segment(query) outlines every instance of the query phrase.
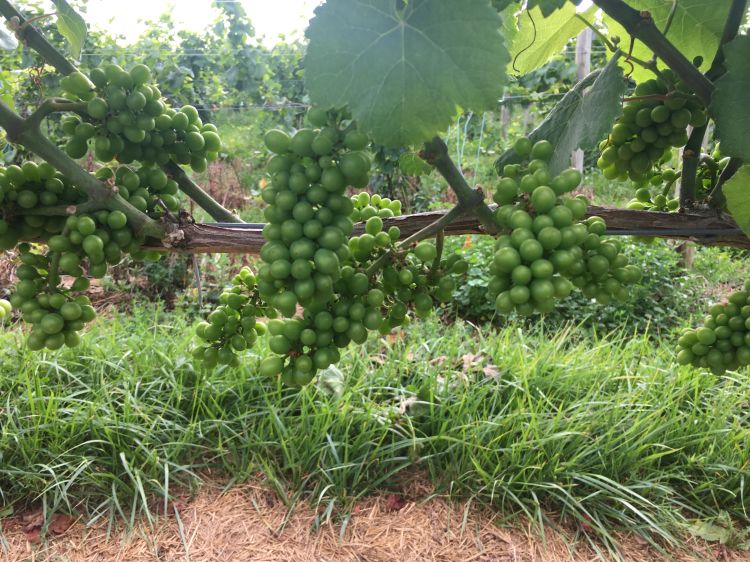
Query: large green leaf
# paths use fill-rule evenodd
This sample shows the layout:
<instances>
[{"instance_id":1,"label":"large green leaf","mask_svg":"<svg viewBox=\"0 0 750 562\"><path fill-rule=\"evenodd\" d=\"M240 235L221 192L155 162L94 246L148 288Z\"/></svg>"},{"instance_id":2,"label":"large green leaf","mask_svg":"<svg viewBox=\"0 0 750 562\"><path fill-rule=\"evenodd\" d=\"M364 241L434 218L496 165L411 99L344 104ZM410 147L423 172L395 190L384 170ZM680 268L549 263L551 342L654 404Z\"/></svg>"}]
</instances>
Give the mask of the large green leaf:
<instances>
[{"instance_id":1,"label":"large green leaf","mask_svg":"<svg viewBox=\"0 0 750 562\"><path fill-rule=\"evenodd\" d=\"M702 56L707 68L714 56L717 49L731 2L731 0L638 0L628 0L628 5L640 11L648 11L659 29L664 30L674 3L675 9L673 20L666 37L691 61L697 56ZM603 20L611 35L619 36L621 40L620 48L627 53L630 47L630 36L622 26L606 15ZM632 56L642 60L649 60L652 56L651 50L639 41L634 41ZM653 77L653 74L636 64L632 77L639 81Z\"/></svg>"},{"instance_id":2,"label":"large green leaf","mask_svg":"<svg viewBox=\"0 0 750 562\"><path fill-rule=\"evenodd\" d=\"M723 185L723 193L726 199L727 208L732 215L738 226L750 237L750 165L745 164Z\"/></svg>"},{"instance_id":3,"label":"large green leaf","mask_svg":"<svg viewBox=\"0 0 750 562\"><path fill-rule=\"evenodd\" d=\"M550 141L555 149L550 165L551 172L555 174L570 166L571 153L578 148L586 150L595 147L608 133L614 120L622 113L621 97L626 87L616 56L602 70L591 74L580 82L562 98L545 119L529 136L533 142L544 139ZM511 150L499 156L495 164L500 170L505 164L517 161L517 155Z\"/></svg>"},{"instance_id":4,"label":"large green leaf","mask_svg":"<svg viewBox=\"0 0 750 562\"><path fill-rule=\"evenodd\" d=\"M87 27L85 22L78 12L70 6L66 0L52 0L57 10L57 26L59 31L68 41L72 58L79 59L81 51L87 35Z\"/></svg>"},{"instance_id":5,"label":"large green leaf","mask_svg":"<svg viewBox=\"0 0 750 562\"><path fill-rule=\"evenodd\" d=\"M572 4L567 0L529 0L527 5L528 9L539 8L543 16L546 17L553 13L554 11L559 9L566 5ZM580 3L580 0L575 2L576 4Z\"/></svg>"},{"instance_id":6,"label":"large green leaf","mask_svg":"<svg viewBox=\"0 0 750 562\"><path fill-rule=\"evenodd\" d=\"M717 133L721 141L721 151L725 154L738 157L750 163L750 112L747 108L750 104L750 55L750 36L745 35L736 37L733 41L725 45L724 49L727 73L717 80L710 108L716 123Z\"/></svg>"},{"instance_id":7,"label":"large green leaf","mask_svg":"<svg viewBox=\"0 0 750 562\"><path fill-rule=\"evenodd\" d=\"M502 22L498 12L485 0L363 0L329 0L317 9L308 29L309 45L305 61L305 79L312 101L323 107L348 106L361 127L371 135L375 142L389 147L420 144L447 128L460 110L480 111L494 108L502 92L508 55L500 30Z\"/></svg>"},{"instance_id":8,"label":"large green leaf","mask_svg":"<svg viewBox=\"0 0 750 562\"><path fill-rule=\"evenodd\" d=\"M507 8L512 5L516 9L520 7L520 0L491 0L492 6L497 10L501 12Z\"/></svg>"},{"instance_id":9,"label":"large green leaf","mask_svg":"<svg viewBox=\"0 0 750 562\"><path fill-rule=\"evenodd\" d=\"M522 74L528 73L544 65L552 55L559 53L573 37L577 36L587 25L577 16L576 8L572 3L568 3L549 17L544 17L539 6L519 14L519 31L513 42L511 52L513 59L513 70ZM597 8L593 7L581 16L589 18L595 13Z\"/></svg>"}]
</instances>

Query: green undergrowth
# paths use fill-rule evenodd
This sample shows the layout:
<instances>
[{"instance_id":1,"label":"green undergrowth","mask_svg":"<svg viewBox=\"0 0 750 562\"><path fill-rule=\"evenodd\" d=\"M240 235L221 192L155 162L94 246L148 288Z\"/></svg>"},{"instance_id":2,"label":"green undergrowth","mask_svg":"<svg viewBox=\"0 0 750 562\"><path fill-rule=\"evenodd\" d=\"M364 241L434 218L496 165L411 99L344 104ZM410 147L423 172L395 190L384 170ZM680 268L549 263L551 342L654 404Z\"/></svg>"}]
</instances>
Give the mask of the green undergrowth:
<instances>
[{"instance_id":1,"label":"green undergrowth","mask_svg":"<svg viewBox=\"0 0 750 562\"><path fill-rule=\"evenodd\" d=\"M149 518L154 501L196 484L208 469L235 482L260 476L291 506L302 500L318 505L321 521L332 516L342 522L357 499L380 490L398 491L417 473L431 478L437 492L489 504L506 514L523 514L542 525L563 520L605 544L614 544L614 531L630 530L660 544L682 534L690 522L728 515L741 521L749 504L745 488L750 440L750 386L745 373L722 376L674 366L672 347L640 334L621 332L598 338L582 328L505 327L482 329L461 321L447 326L432 320L411 324L401 336L370 340L366 346L347 349L337 372L326 373L317 384L296 392L255 374L260 357L249 352L241 368L195 371L189 358L191 318L182 312L166 313L159 306L135 304L130 314L99 319L79 349L32 355L14 330L0 335L0 500L4 514L38 503L48 511L83 512L89 520Z\"/></svg>"}]
</instances>

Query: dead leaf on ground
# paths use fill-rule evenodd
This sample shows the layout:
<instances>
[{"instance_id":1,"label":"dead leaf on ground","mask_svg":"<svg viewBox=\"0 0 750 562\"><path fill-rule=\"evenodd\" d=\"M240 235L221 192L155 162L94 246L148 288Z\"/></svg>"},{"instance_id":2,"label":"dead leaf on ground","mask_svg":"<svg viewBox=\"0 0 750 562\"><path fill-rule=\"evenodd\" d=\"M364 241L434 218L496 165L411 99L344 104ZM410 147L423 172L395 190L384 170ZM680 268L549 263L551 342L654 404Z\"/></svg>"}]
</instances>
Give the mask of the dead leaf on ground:
<instances>
[{"instance_id":1,"label":"dead leaf on ground","mask_svg":"<svg viewBox=\"0 0 750 562\"><path fill-rule=\"evenodd\" d=\"M22 529L28 542L35 544L41 542L41 533L45 522L43 510L37 510L26 514L21 517ZM56 535L60 535L66 532L72 525L76 519L66 514L56 513L52 515L48 528L49 533Z\"/></svg>"},{"instance_id":2,"label":"dead leaf on ground","mask_svg":"<svg viewBox=\"0 0 750 562\"><path fill-rule=\"evenodd\" d=\"M448 357L444 355L442 355L430 360L429 363L432 365L441 366L447 361Z\"/></svg>"},{"instance_id":3,"label":"dead leaf on ground","mask_svg":"<svg viewBox=\"0 0 750 562\"><path fill-rule=\"evenodd\" d=\"M392 495L387 496L385 505L384 507L385 511L392 512L399 511L404 508L407 502L406 499L401 496L394 494L390 494Z\"/></svg>"},{"instance_id":4,"label":"dead leaf on ground","mask_svg":"<svg viewBox=\"0 0 750 562\"><path fill-rule=\"evenodd\" d=\"M476 354L468 353L463 355L461 359L463 364L463 368L464 372L468 372L474 369L479 367L482 363L484 358L483 354Z\"/></svg>"},{"instance_id":5,"label":"dead leaf on ground","mask_svg":"<svg viewBox=\"0 0 750 562\"><path fill-rule=\"evenodd\" d=\"M65 514L57 514L56 512L53 516L49 526L49 531L57 535L63 534L65 532L72 526L75 520L72 516Z\"/></svg>"},{"instance_id":6,"label":"dead leaf on ground","mask_svg":"<svg viewBox=\"0 0 750 562\"><path fill-rule=\"evenodd\" d=\"M484 366L483 371L484 375L489 378L495 379L500 377L501 373L499 369L495 365L489 364Z\"/></svg>"},{"instance_id":7,"label":"dead leaf on ground","mask_svg":"<svg viewBox=\"0 0 750 562\"><path fill-rule=\"evenodd\" d=\"M386 357L383 355L380 354L376 355L371 355L369 360L373 363L379 364L380 365L384 365L386 361Z\"/></svg>"},{"instance_id":8,"label":"dead leaf on ground","mask_svg":"<svg viewBox=\"0 0 750 562\"><path fill-rule=\"evenodd\" d=\"M401 400L398 407L398 412L400 415L404 415L410 407L420 402L416 396L410 396Z\"/></svg>"}]
</instances>

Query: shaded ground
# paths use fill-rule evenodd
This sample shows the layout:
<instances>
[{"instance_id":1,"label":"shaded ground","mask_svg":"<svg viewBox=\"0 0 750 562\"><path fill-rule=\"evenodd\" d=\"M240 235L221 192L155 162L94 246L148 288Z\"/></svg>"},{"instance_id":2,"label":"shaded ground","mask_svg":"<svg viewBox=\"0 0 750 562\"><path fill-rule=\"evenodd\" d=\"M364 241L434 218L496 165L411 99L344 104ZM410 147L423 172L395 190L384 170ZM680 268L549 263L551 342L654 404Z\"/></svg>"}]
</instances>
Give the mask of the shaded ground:
<instances>
[{"instance_id":1,"label":"shaded ground","mask_svg":"<svg viewBox=\"0 0 750 562\"><path fill-rule=\"evenodd\" d=\"M270 491L257 485L245 485L223 493L218 486L205 485L194 498L169 505L170 515L160 517L151 528L145 521L139 523L130 535L119 529L108 535L106 521L87 529L80 521L46 543L33 545L27 540L33 533L24 532L22 517L5 519L0 539L2 562L41 561L76 562L128 561L133 562L222 561L309 562L387 562L399 561L526 562L591 561L599 559L591 547L582 542L573 543L564 536L549 531L544 539L522 528L501 526L498 516L466 504L435 499L427 501L408 501L396 496L384 496L367 499L356 507L341 540L341 526L325 525L318 531L313 530L316 512L306 507L298 508L284 525L288 510ZM696 544L691 552L677 552L667 559L642 542L625 536L622 540L622 558L628 561L676 560L680 561L719 560L730 562L750 561L750 554L730 552L717 545Z\"/></svg>"}]
</instances>

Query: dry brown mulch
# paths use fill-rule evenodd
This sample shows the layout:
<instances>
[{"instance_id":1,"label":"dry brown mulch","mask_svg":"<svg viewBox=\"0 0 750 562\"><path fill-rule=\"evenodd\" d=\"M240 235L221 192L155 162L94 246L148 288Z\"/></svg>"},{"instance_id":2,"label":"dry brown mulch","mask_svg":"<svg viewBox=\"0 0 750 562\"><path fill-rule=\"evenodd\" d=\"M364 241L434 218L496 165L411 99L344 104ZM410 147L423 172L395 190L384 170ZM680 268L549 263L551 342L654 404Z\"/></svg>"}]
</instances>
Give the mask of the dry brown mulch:
<instances>
[{"instance_id":1,"label":"dry brown mulch","mask_svg":"<svg viewBox=\"0 0 750 562\"><path fill-rule=\"evenodd\" d=\"M28 515L5 520L0 529L0 559L9 562L33 561L80 562L124 561L131 562L233 562L247 561L280 562L389 562L399 561L482 562L579 562L600 560L589 546L580 542L572 545L570 538L548 530L544 539L517 522L511 527L501 525L498 515L463 502L451 502L438 498L425 501L412 501L389 495L370 498L357 505L341 539L341 525L327 524L317 531L313 529L316 512L308 506L298 507L285 524L288 509L266 488L257 484L246 484L222 493L219 485L204 485L194 498L185 498L169 505L167 516L160 516L151 527L146 521L140 521L130 535L120 528L107 537L107 522L100 522L89 528L78 522L39 544L31 544L37 537L28 528ZM730 562L750 562L750 554L730 552L720 546L695 543L691 552L675 552L667 559L636 538L622 535L622 558L632 562L716 560Z\"/></svg>"}]
</instances>

